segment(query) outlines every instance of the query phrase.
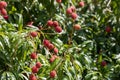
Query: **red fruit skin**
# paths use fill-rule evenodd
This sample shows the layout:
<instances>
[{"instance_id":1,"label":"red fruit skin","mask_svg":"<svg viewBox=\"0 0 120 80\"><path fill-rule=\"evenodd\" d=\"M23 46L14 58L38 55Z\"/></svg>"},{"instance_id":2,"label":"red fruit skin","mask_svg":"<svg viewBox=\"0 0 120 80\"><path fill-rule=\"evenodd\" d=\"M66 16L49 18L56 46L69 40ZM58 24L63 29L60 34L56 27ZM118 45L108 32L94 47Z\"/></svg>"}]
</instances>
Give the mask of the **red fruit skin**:
<instances>
[{"instance_id":1,"label":"red fruit skin","mask_svg":"<svg viewBox=\"0 0 120 80\"><path fill-rule=\"evenodd\" d=\"M72 15L72 10L73 9L69 8L66 10L66 14L70 15L71 13Z\"/></svg>"},{"instance_id":2,"label":"red fruit skin","mask_svg":"<svg viewBox=\"0 0 120 80\"><path fill-rule=\"evenodd\" d=\"M57 54L58 53L58 49L56 48L54 48L54 53Z\"/></svg>"},{"instance_id":3,"label":"red fruit skin","mask_svg":"<svg viewBox=\"0 0 120 80\"><path fill-rule=\"evenodd\" d=\"M73 20L74 18L74 20L79 16L75 13L72 13L71 16Z\"/></svg>"},{"instance_id":4,"label":"red fruit skin","mask_svg":"<svg viewBox=\"0 0 120 80\"><path fill-rule=\"evenodd\" d=\"M32 32L29 34L33 37L35 37L39 34L36 32Z\"/></svg>"},{"instance_id":5,"label":"red fruit skin","mask_svg":"<svg viewBox=\"0 0 120 80\"><path fill-rule=\"evenodd\" d=\"M33 23L35 22L31 21L26 24L29 26L33 25Z\"/></svg>"},{"instance_id":6,"label":"red fruit skin","mask_svg":"<svg viewBox=\"0 0 120 80\"><path fill-rule=\"evenodd\" d=\"M36 65L37 68L41 68L42 64L39 62L37 62Z\"/></svg>"},{"instance_id":7,"label":"red fruit skin","mask_svg":"<svg viewBox=\"0 0 120 80\"><path fill-rule=\"evenodd\" d=\"M1 9L1 14L4 16L8 15L7 14L7 13L6 9L2 8L4 9Z\"/></svg>"},{"instance_id":8,"label":"red fruit skin","mask_svg":"<svg viewBox=\"0 0 120 80\"><path fill-rule=\"evenodd\" d=\"M9 16L7 15L5 16L3 16L5 20L8 20Z\"/></svg>"},{"instance_id":9,"label":"red fruit skin","mask_svg":"<svg viewBox=\"0 0 120 80\"><path fill-rule=\"evenodd\" d=\"M72 11L73 12L77 9L73 6L70 7Z\"/></svg>"},{"instance_id":10,"label":"red fruit skin","mask_svg":"<svg viewBox=\"0 0 120 80\"><path fill-rule=\"evenodd\" d=\"M48 47L50 43L49 40L45 39L43 41L44 46L47 47Z\"/></svg>"},{"instance_id":11,"label":"red fruit skin","mask_svg":"<svg viewBox=\"0 0 120 80\"><path fill-rule=\"evenodd\" d=\"M54 27L59 26L59 25L58 21L54 21L53 24Z\"/></svg>"},{"instance_id":12,"label":"red fruit skin","mask_svg":"<svg viewBox=\"0 0 120 80\"><path fill-rule=\"evenodd\" d=\"M103 67L107 65L106 61L102 61L101 63L101 67L102 65Z\"/></svg>"},{"instance_id":13,"label":"red fruit skin","mask_svg":"<svg viewBox=\"0 0 120 80\"><path fill-rule=\"evenodd\" d=\"M55 58L54 56L53 56L49 59L50 63L54 62Z\"/></svg>"},{"instance_id":14,"label":"red fruit skin","mask_svg":"<svg viewBox=\"0 0 120 80\"><path fill-rule=\"evenodd\" d=\"M54 70L50 72L50 76L51 78L55 78L56 74L56 71Z\"/></svg>"},{"instance_id":15,"label":"red fruit skin","mask_svg":"<svg viewBox=\"0 0 120 80\"><path fill-rule=\"evenodd\" d=\"M107 28L105 29L107 33L110 33L111 31L111 27L107 26L109 27L105 27Z\"/></svg>"},{"instance_id":16,"label":"red fruit skin","mask_svg":"<svg viewBox=\"0 0 120 80\"><path fill-rule=\"evenodd\" d=\"M0 1L0 9L7 7L7 3L4 1Z\"/></svg>"},{"instance_id":17,"label":"red fruit skin","mask_svg":"<svg viewBox=\"0 0 120 80\"><path fill-rule=\"evenodd\" d=\"M33 66L32 69L32 73L36 73L40 70L35 66Z\"/></svg>"},{"instance_id":18,"label":"red fruit skin","mask_svg":"<svg viewBox=\"0 0 120 80\"><path fill-rule=\"evenodd\" d=\"M50 50L52 50L54 47L55 46L51 43L49 43L48 48Z\"/></svg>"},{"instance_id":19,"label":"red fruit skin","mask_svg":"<svg viewBox=\"0 0 120 80\"><path fill-rule=\"evenodd\" d=\"M61 3L63 1L61 0L56 0L57 3Z\"/></svg>"},{"instance_id":20,"label":"red fruit skin","mask_svg":"<svg viewBox=\"0 0 120 80\"><path fill-rule=\"evenodd\" d=\"M31 59L36 59L37 58L37 54L35 53L31 53L30 56Z\"/></svg>"},{"instance_id":21,"label":"red fruit skin","mask_svg":"<svg viewBox=\"0 0 120 80\"><path fill-rule=\"evenodd\" d=\"M47 26L51 26L52 28L53 24L53 21L52 20L48 20L47 22Z\"/></svg>"},{"instance_id":22,"label":"red fruit skin","mask_svg":"<svg viewBox=\"0 0 120 80\"><path fill-rule=\"evenodd\" d=\"M79 1L79 6L81 7L85 7L83 6L85 5L83 1L81 1L80 3Z\"/></svg>"},{"instance_id":23,"label":"red fruit skin","mask_svg":"<svg viewBox=\"0 0 120 80\"><path fill-rule=\"evenodd\" d=\"M75 30L80 30L81 26L78 24L76 24L73 26Z\"/></svg>"},{"instance_id":24,"label":"red fruit skin","mask_svg":"<svg viewBox=\"0 0 120 80\"><path fill-rule=\"evenodd\" d=\"M55 59L58 58L60 58L56 55L51 56L55 58Z\"/></svg>"},{"instance_id":25,"label":"red fruit skin","mask_svg":"<svg viewBox=\"0 0 120 80\"><path fill-rule=\"evenodd\" d=\"M37 80L36 76L34 74L30 74L29 76L29 80Z\"/></svg>"},{"instance_id":26,"label":"red fruit skin","mask_svg":"<svg viewBox=\"0 0 120 80\"><path fill-rule=\"evenodd\" d=\"M62 28L60 26L56 26L58 27L55 27L55 31L59 33L62 32Z\"/></svg>"}]
</instances>

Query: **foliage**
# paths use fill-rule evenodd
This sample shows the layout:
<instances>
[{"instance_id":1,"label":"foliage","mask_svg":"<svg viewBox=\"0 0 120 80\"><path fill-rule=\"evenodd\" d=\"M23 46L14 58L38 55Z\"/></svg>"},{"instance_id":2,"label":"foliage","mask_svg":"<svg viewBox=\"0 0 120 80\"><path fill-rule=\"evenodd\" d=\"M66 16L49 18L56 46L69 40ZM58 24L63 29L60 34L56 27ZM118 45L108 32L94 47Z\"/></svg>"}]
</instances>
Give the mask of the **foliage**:
<instances>
[{"instance_id":1,"label":"foliage","mask_svg":"<svg viewBox=\"0 0 120 80\"><path fill-rule=\"evenodd\" d=\"M33 67L38 60L42 63L42 66L36 75L38 80L53 80L51 79L58 80L119 80L120 78L120 21L120 15L119 17L120 9L120 4L119 0L84 0L85 4L85 7L81 7L77 4L82 0L63 0L62 3L57 3L56 0L5 0L8 4L7 8L6 8L9 16L9 20L5 20L1 14L0 19L0 76L1 80L29 80L29 76L32 72L31 68ZM59 51L56 58L54 62L51 63L49 60L54 55L54 51L49 49L45 47L43 41L45 39L49 40ZM58 21L60 26L62 27L62 32L60 33L55 32L54 28L47 25L48 20ZM75 6L76 10L75 13L77 13L78 17L75 21L65 12L71 6ZM35 60L31 59L29 55L33 52L37 52L38 58ZM56 70L57 75L54 79L49 76L51 70ZM80 30L75 30L72 26L76 24L80 24L81 28ZM38 33L37 37L32 37L30 33L34 31ZM107 65L102 67L101 63L102 61L106 61ZM111 28L111 32L107 32L106 29L108 26ZM30 21L35 22L31 25L27 25Z\"/></svg>"}]
</instances>

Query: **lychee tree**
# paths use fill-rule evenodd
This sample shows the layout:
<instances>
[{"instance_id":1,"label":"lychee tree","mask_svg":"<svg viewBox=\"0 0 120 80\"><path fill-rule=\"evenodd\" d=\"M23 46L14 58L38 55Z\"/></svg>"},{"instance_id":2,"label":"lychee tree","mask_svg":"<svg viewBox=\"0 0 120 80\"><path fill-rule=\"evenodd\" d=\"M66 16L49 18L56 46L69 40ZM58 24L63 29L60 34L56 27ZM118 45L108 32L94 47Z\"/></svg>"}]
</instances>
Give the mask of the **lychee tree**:
<instances>
[{"instance_id":1,"label":"lychee tree","mask_svg":"<svg viewBox=\"0 0 120 80\"><path fill-rule=\"evenodd\" d=\"M6 0L4 1L0 1L0 79L3 80L116 80L120 78L120 25L119 27L120 22L120 18L119 13L120 13L119 6L120 5L119 0L113 0L115 1L109 0Z\"/></svg>"}]
</instances>

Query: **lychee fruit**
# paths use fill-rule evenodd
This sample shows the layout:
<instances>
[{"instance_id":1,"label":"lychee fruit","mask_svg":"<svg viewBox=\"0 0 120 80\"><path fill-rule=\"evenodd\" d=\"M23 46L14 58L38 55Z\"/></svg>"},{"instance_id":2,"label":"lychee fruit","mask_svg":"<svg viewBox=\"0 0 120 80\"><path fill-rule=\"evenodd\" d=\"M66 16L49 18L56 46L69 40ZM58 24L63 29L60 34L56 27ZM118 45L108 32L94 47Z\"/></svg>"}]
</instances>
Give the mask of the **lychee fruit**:
<instances>
[{"instance_id":1,"label":"lychee fruit","mask_svg":"<svg viewBox=\"0 0 120 80\"><path fill-rule=\"evenodd\" d=\"M83 1L81 1L80 3L79 1L79 6L81 7L85 7L83 6L85 5Z\"/></svg>"},{"instance_id":2,"label":"lychee fruit","mask_svg":"<svg viewBox=\"0 0 120 80\"><path fill-rule=\"evenodd\" d=\"M58 50L55 46L54 51L54 53L57 54L58 52Z\"/></svg>"},{"instance_id":3,"label":"lychee fruit","mask_svg":"<svg viewBox=\"0 0 120 80\"><path fill-rule=\"evenodd\" d=\"M34 52L30 54L30 58L32 59L36 59L37 58L37 54Z\"/></svg>"},{"instance_id":4,"label":"lychee fruit","mask_svg":"<svg viewBox=\"0 0 120 80\"><path fill-rule=\"evenodd\" d=\"M62 32L62 28L60 26L56 26L58 27L55 27L55 31L59 33Z\"/></svg>"},{"instance_id":5,"label":"lychee fruit","mask_svg":"<svg viewBox=\"0 0 120 80\"><path fill-rule=\"evenodd\" d=\"M76 24L72 27L76 30L80 30L81 28L82 27L78 24Z\"/></svg>"},{"instance_id":6,"label":"lychee fruit","mask_svg":"<svg viewBox=\"0 0 120 80\"><path fill-rule=\"evenodd\" d=\"M32 69L32 73L37 73L39 70L40 69L35 66L33 66Z\"/></svg>"},{"instance_id":7,"label":"lychee fruit","mask_svg":"<svg viewBox=\"0 0 120 80\"><path fill-rule=\"evenodd\" d=\"M49 40L45 39L43 41L44 46L47 47L48 47L50 43Z\"/></svg>"},{"instance_id":8,"label":"lychee fruit","mask_svg":"<svg viewBox=\"0 0 120 80\"><path fill-rule=\"evenodd\" d=\"M103 67L107 65L106 61L102 61L101 63L101 67L102 65Z\"/></svg>"},{"instance_id":9,"label":"lychee fruit","mask_svg":"<svg viewBox=\"0 0 120 80\"><path fill-rule=\"evenodd\" d=\"M75 13L72 13L71 16L73 20L74 18L74 20L79 16Z\"/></svg>"},{"instance_id":10,"label":"lychee fruit","mask_svg":"<svg viewBox=\"0 0 120 80\"><path fill-rule=\"evenodd\" d=\"M106 29L105 29L107 33L110 33L111 31L111 27L107 26Z\"/></svg>"},{"instance_id":11,"label":"lychee fruit","mask_svg":"<svg viewBox=\"0 0 120 80\"><path fill-rule=\"evenodd\" d=\"M63 1L61 0L56 0L57 3L61 3Z\"/></svg>"},{"instance_id":12,"label":"lychee fruit","mask_svg":"<svg viewBox=\"0 0 120 80\"><path fill-rule=\"evenodd\" d=\"M47 26L51 26L52 28L53 24L53 21L52 20L48 20L47 22Z\"/></svg>"},{"instance_id":13,"label":"lychee fruit","mask_svg":"<svg viewBox=\"0 0 120 80\"><path fill-rule=\"evenodd\" d=\"M32 37L36 37L38 34L38 33L34 31L35 32L31 32L30 34Z\"/></svg>"},{"instance_id":14,"label":"lychee fruit","mask_svg":"<svg viewBox=\"0 0 120 80\"><path fill-rule=\"evenodd\" d=\"M43 65L39 62L37 62L36 65L37 68L39 68Z\"/></svg>"},{"instance_id":15,"label":"lychee fruit","mask_svg":"<svg viewBox=\"0 0 120 80\"><path fill-rule=\"evenodd\" d=\"M29 80L37 80L36 76L34 74L30 74L29 76Z\"/></svg>"},{"instance_id":16,"label":"lychee fruit","mask_svg":"<svg viewBox=\"0 0 120 80\"><path fill-rule=\"evenodd\" d=\"M59 26L59 25L58 21L53 21L53 25L54 27Z\"/></svg>"},{"instance_id":17,"label":"lychee fruit","mask_svg":"<svg viewBox=\"0 0 120 80\"><path fill-rule=\"evenodd\" d=\"M6 9L2 8L4 9L1 9L1 14L4 16L8 15L7 14L7 13Z\"/></svg>"},{"instance_id":18,"label":"lychee fruit","mask_svg":"<svg viewBox=\"0 0 120 80\"><path fill-rule=\"evenodd\" d=\"M0 9L7 7L7 3L4 1L0 1Z\"/></svg>"},{"instance_id":19,"label":"lychee fruit","mask_svg":"<svg viewBox=\"0 0 120 80\"><path fill-rule=\"evenodd\" d=\"M56 71L54 70L53 69L50 73L50 77L53 78L55 78L56 74Z\"/></svg>"}]
</instances>

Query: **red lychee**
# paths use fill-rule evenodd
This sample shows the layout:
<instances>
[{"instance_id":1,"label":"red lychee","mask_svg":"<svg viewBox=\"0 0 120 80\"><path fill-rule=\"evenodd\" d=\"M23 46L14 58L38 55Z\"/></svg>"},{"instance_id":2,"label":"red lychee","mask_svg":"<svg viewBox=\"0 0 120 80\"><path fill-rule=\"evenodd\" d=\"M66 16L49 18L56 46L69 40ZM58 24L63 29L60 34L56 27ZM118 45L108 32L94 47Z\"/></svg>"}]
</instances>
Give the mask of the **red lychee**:
<instances>
[{"instance_id":1,"label":"red lychee","mask_svg":"<svg viewBox=\"0 0 120 80\"><path fill-rule=\"evenodd\" d=\"M61 0L56 0L57 3L61 3L63 1Z\"/></svg>"},{"instance_id":2,"label":"red lychee","mask_svg":"<svg viewBox=\"0 0 120 80\"><path fill-rule=\"evenodd\" d=\"M47 47L48 47L50 43L49 40L45 39L43 41L44 46Z\"/></svg>"},{"instance_id":3,"label":"red lychee","mask_svg":"<svg viewBox=\"0 0 120 80\"><path fill-rule=\"evenodd\" d=\"M111 31L111 27L107 26L106 29L105 29L107 33L110 33Z\"/></svg>"},{"instance_id":4,"label":"red lychee","mask_svg":"<svg viewBox=\"0 0 120 80\"><path fill-rule=\"evenodd\" d=\"M29 76L29 80L37 80L36 76L34 74L30 74Z\"/></svg>"},{"instance_id":5,"label":"red lychee","mask_svg":"<svg viewBox=\"0 0 120 80\"><path fill-rule=\"evenodd\" d=\"M55 78L56 74L56 71L54 70L53 69L50 73L50 77L53 78Z\"/></svg>"},{"instance_id":6,"label":"red lychee","mask_svg":"<svg viewBox=\"0 0 120 80\"><path fill-rule=\"evenodd\" d=\"M76 30L80 30L81 28L82 27L78 24L76 24L72 27Z\"/></svg>"},{"instance_id":7,"label":"red lychee","mask_svg":"<svg viewBox=\"0 0 120 80\"><path fill-rule=\"evenodd\" d=\"M56 26L58 27L55 27L55 31L59 33L62 32L62 28L60 26Z\"/></svg>"},{"instance_id":8,"label":"red lychee","mask_svg":"<svg viewBox=\"0 0 120 80\"><path fill-rule=\"evenodd\" d=\"M48 20L47 22L47 26L51 26L52 28L53 24L53 21L52 20Z\"/></svg>"},{"instance_id":9,"label":"red lychee","mask_svg":"<svg viewBox=\"0 0 120 80\"><path fill-rule=\"evenodd\" d=\"M58 52L58 50L55 46L54 51L54 53L57 54Z\"/></svg>"},{"instance_id":10,"label":"red lychee","mask_svg":"<svg viewBox=\"0 0 120 80\"><path fill-rule=\"evenodd\" d=\"M4 16L8 15L7 14L7 13L6 9L2 8L1 10L1 14Z\"/></svg>"},{"instance_id":11,"label":"red lychee","mask_svg":"<svg viewBox=\"0 0 120 80\"><path fill-rule=\"evenodd\" d=\"M54 47L55 46L51 43L49 43L48 48L50 50L52 50Z\"/></svg>"},{"instance_id":12,"label":"red lychee","mask_svg":"<svg viewBox=\"0 0 120 80\"><path fill-rule=\"evenodd\" d=\"M7 7L7 3L4 1L0 1L0 9Z\"/></svg>"},{"instance_id":13,"label":"red lychee","mask_svg":"<svg viewBox=\"0 0 120 80\"><path fill-rule=\"evenodd\" d=\"M43 65L39 62L37 62L36 65L37 68L39 68Z\"/></svg>"},{"instance_id":14,"label":"red lychee","mask_svg":"<svg viewBox=\"0 0 120 80\"><path fill-rule=\"evenodd\" d=\"M59 25L58 21L53 21L53 25L54 27L59 26Z\"/></svg>"},{"instance_id":15,"label":"red lychee","mask_svg":"<svg viewBox=\"0 0 120 80\"><path fill-rule=\"evenodd\" d=\"M83 1L81 1L80 3L79 1L79 6L81 7L85 7L83 6L85 5Z\"/></svg>"},{"instance_id":16,"label":"red lychee","mask_svg":"<svg viewBox=\"0 0 120 80\"><path fill-rule=\"evenodd\" d=\"M38 34L38 33L34 31L35 32L31 32L30 34L32 37L36 37Z\"/></svg>"},{"instance_id":17,"label":"red lychee","mask_svg":"<svg viewBox=\"0 0 120 80\"><path fill-rule=\"evenodd\" d=\"M75 13L72 13L71 16L73 20L74 18L74 20L79 16Z\"/></svg>"},{"instance_id":18,"label":"red lychee","mask_svg":"<svg viewBox=\"0 0 120 80\"><path fill-rule=\"evenodd\" d=\"M35 66L33 66L32 69L32 73L36 73L40 70Z\"/></svg>"},{"instance_id":19,"label":"red lychee","mask_svg":"<svg viewBox=\"0 0 120 80\"><path fill-rule=\"evenodd\" d=\"M72 10L73 9L69 8L66 10L66 14L72 14Z\"/></svg>"},{"instance_id":20,"label":"red lychee","mask_svg":"<svg viewBox=\"0 0 120 80\"><path fill-rule=\"evenodd\" d=\"M36 59L37 58L37 54L34 52L30 54L30 58L32 59Z\"/></svg>"},{"instance_id":21,"label":"red lychee","mask_svg":"<svg viewBox=\"0 0 120 80\"><path fill-rule=\"evenodd\" d=\"M102 65L103 67L107 65L106 61L102 61L101 63L101 67Z\"/></svg>"}]
</instances>

